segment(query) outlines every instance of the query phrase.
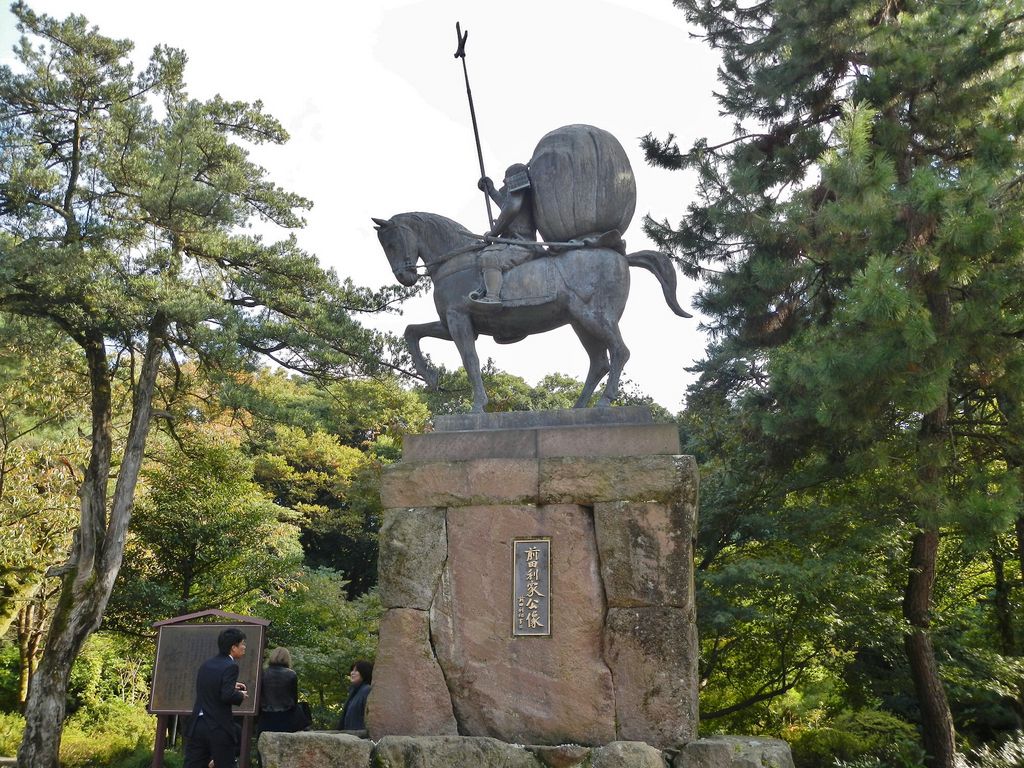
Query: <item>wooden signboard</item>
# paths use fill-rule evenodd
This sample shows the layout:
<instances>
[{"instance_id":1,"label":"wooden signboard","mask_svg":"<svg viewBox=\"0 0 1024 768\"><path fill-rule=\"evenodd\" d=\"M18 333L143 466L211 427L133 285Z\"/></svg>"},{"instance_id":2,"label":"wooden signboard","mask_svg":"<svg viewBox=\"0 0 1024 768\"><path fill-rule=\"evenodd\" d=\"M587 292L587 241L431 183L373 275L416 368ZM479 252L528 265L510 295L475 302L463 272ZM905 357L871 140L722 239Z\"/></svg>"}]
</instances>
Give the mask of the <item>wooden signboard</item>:
<instances>
[{"instance_id":1,"label":"wooden signboard","mask_svg":"<svg viewBox=\"0 0 1024 768\"><path fill-rule=\"evenodd\" d=\"M198 669L204 662L218 653L217 637L223 630L234 627L246 634L246 654L239 661L239 682L245 683L249 695L243 703L233 708L235 715L255 715L259 694L258 689L266 626L247 623L190 624L162 624L158 630L156 658L153 674L149 712L158 715L191 715L195 699L195 688Z\"/></svg>"}]
</instances>

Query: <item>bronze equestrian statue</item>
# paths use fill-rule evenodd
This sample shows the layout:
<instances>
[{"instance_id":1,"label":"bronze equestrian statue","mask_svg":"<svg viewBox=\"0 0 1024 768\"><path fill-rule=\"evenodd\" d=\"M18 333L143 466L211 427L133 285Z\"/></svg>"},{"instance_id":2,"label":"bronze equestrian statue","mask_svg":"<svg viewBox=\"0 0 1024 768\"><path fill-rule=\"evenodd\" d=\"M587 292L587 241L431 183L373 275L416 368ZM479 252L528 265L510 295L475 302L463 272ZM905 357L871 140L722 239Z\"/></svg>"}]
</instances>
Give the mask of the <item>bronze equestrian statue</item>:
<instances>
[{"instance_id":1,"label":"bronze equestrian statue","mask_svg":"<svg viewBox=\"0 0 1024 768\"><path fill-rule=\"evenodd\" d=\"M483 411L487 402L474 341L480 333L491 336L499 343L511 343L570 323L591 359L588 374L576 407L586 407L601 378L608 377L598 405L607 406L617 397L621 374L629 354L618 327L629 293L629 267L646 268L658 278L668 305L679 317L691 317L676 300L676 274L668 255L650 249L627 254L622 237L635 208L635 183L624 151L611 134L591 126L575 125L554 130L540 141L528 166L518 166L514 181L507 173L503 190L519 187L503 198L520 206L525 199L533 209L529 213L545 242L532 240L529 232L504 231L500 223L482 238L451 219L432 213L403 213L386 220L374 218L378 236L397 280L408 287L419 280L418 264L422 264L432 283L438 321L409 325L404 334L417 371L429 386L436 386L437 374L428 366L419 345L426 336L455 342L473 388L473 412ZM494 185L484 177L480 187L490 192ZM483 269L491 270L485 286ZM528 175L525 180L518 175L520 167ZM501 270L499 279L493 278L495 268Z\"/></svg>"}]
</instances>

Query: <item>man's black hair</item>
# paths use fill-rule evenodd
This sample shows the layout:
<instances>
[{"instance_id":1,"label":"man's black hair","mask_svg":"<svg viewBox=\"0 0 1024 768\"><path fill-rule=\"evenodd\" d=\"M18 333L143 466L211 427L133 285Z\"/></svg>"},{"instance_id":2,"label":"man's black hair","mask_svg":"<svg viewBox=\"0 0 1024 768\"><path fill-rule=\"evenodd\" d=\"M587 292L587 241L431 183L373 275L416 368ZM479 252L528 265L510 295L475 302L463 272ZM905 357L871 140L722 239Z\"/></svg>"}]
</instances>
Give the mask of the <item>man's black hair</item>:
<instances>
[{"instance_id":1,"label":"man's black hair","mask_svg":"<svg viewBox=\"0 0 1024 768\"><path fill-rule=\"evenodd\" d=\"M219 635L217 640L219 652L223 655L229 655L232 647L242 642L246 636L239 628L231 627L222 631Z\"/></svg>"}]
</instances>

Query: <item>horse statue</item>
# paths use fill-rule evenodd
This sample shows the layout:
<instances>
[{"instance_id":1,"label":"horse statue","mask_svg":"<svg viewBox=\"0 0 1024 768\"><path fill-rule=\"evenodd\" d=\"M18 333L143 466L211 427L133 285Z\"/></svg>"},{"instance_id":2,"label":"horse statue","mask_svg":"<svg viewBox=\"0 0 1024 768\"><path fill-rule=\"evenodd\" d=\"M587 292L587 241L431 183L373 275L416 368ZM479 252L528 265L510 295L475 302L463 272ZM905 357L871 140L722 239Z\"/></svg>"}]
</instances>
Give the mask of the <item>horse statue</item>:
<instances>
[{"instance_id":1,"label":"horse statue","mask_svg":"<svg viewBox=\"0 0 1024 768\"><path fill-rule=\"evenodd\" d=\"M608 406L617 397L621 373L630 353L620 335L619 324L629 292L629 267L641 267L653 273L660 282L668 306L678 317L692 317L676 302L676 273L666 253L644 250L624 255L617 250L599 245L569 248L553 255L541 255L510 270L504 277L501 303L489 305L474 301L468 296L481 286L481 271L477 260L484 243L459 223L434 213L411 212L398 214L387 220L374 218L378 237L397 280L404 286L413 286L420 277L417 267L421 261L432 283L438 321L407 326L404 336L417 371L430 388L437 385L437 374L428 365L420 348L420 340L426 336L455 342L473 389L472 412L482 412L488 400L483 384L475 341L479 334L491 335L497 343L511 343L570 323L589 356L590 364L583 390L574 407L586 407L600 380L607 374L607 381L598 406ZM542 242L531 245L548 254Z\"/></svg>"}]
</instances>

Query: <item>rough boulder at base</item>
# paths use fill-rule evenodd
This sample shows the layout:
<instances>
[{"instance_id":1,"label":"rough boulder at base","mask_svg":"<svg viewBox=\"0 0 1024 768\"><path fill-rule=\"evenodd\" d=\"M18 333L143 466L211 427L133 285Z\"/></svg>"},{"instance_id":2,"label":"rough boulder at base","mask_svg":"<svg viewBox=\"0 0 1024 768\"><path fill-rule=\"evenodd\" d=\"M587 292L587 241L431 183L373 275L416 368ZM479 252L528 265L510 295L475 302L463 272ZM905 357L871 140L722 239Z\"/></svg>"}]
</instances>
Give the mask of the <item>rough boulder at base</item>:
<instances>
[{"instance_id":1,"label":"rough boulder at base","mask_svg":"<svg viewBox=\"0 0 1024 768\"><path fill-rule=\"evenodd\" d=\"M619 141L610 133L594 126L577 124L558 128L545 135L536 146L529 165L536 227L546 242L560 242L615 230L621 234L625 232L633 216L636 203L636 185L629 161Z\"/></svg>"}]
</instances>

